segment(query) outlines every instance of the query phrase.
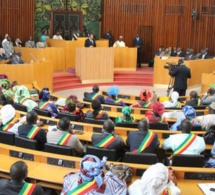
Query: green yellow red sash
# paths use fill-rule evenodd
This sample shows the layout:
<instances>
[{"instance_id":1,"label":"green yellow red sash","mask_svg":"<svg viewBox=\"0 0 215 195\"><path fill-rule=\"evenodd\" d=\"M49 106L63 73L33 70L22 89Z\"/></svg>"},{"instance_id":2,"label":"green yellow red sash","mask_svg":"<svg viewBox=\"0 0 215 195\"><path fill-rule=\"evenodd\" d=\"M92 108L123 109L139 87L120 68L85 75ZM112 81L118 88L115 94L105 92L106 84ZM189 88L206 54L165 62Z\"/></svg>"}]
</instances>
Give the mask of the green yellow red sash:
<instances>
[{"instance_id":1,"label":"green yellow red sash","mask_svg":"<svg viewBox=\"0 0 215 195\"><path fill-rule=\"evenodd\" d=\"M110 134L108 136L101 141L96 145L97 147L106 148L113 142L117 139L116 138Z\"/></svg>"},{"instance_id":2,"label":"green yellow red sash","mask_svg":"<svg viewBox=\"0 0 215 195\"><path fill-rule=\"evenodd\" d=\"M201 106L202 105L202 101L203 100L199 99L197 101L197 106Z\"/></svg>"},{"instance_id":3,"label":"green yellow red sash","mask_svg":"<svg viewBox=\"0 0 215 195\"><path fill-rule=\"evenodd\" d=\"M91 99L94 100L96 100L99 96L99 94L97 93L93 95Z\"/></svg>"},{"instance_id":4,"label":"green yellow red sash","mask_svg":"<svg viewBox=\"0 0 215 195\"><path fill-rule=\"evenodd\" d=\"M39 109L44 110L49 104L49 102L43 102L39 105Z\"/></svg>"},{"instance_id":5,"label":"green yellow red sash","mask_svg":"<svg viewBox=\"0 0 215 195\"><path fill-rule=\"evenodd\" d=\"M95 180L94 180L90 182L85 182L80 185L68 193L67 195L84 195L91 191L92 190L97 187L97 184Z\"/></svg>"},{"instance_id":6,"label":"green yellow red sash","mask_svg":"<svg viewBox=\"0 0 215 195\"><path fill-rule=\"evenodd\" d=\"M150 145L154 138L155 134L151 132L148 132L146 136L143 140L138 149L134 150L133 153L140 153L144 150Z\"/></svg>"},{"instance_id":7,"label":"green yellow red sash","mask_svg":"<svg viewBox=\"0 0 215 195\"><path fill-rule=\"evenodd\" d=\"M148 108L151 104L151 102L147 102L143 104L145 105L141 106L144 108Z\"/></svg>"},{"instance_id":8,"label":"green yellow red sash","mask_svg":"<svg viewBox=\"0 0 215 195\"><path fill-rule=\"evenodd\" d=\"M193 143L197 136L191 133L190 133L188 137L173 151L173 155L176 154L181 154ZM171 155L170 160L172 157Z\"/></svg>"},{"instance_id":9,"label":"green yellow red sash","mask_svg":"<svg viewBox=\"0 0 215 195\"><path fill-rule=\"evenodd\" d=\"M12 126L13 128L14 123L11 122L6 124L2 127L3 132L4 131L8 131Z\"/></svg>"},{"instance_id":10,"label":"green yellow red sash","mask_svg":"<svg viewBox=\"0 0 215 195\"><path fill-rule=\"evenodd\" d=\"M31 195L33 192L36 186L36 184L33 184L25 182L19 194L20 195Z\"/></svg>"},{"instance_id":11,"label":"green yellow red sash","mask_svg":"<svg viewBox=\"0 0 215 195\"><path fill-rule=\"evenodd\" d=\"M96 117L96 119L100 119L101 117L104 113L101 109Z\"/></svg>"},{"instance_id":12,"label":"green yellow red sash","mask_svg":"<svg viewBox=\"0 0 215 195\"><path fill-rule=\"evenodd\" d=\"M190 122L193 126L194 123L194 119L191 119Z\"/></svg>"},{"instance_id":13,"label":"green yellow red sash","mask_svg":"<svg viewBox=\"0 0 215 195\"><path fill-rule=\"evenodd\" d=\"M28 98L22 97L20 97L18 101L18 103L22 105L27 99L28 101Z\"/></svg>"},{"instance_id":14,"label":"green yellow red sash","mask_svg":"<svg viewBox=\"0 0 215 195\"><path fill-rule=\"evenodd\" d=\"M178 108L182 107L181 106L180 102L177 102L175 107Z\"/></svg>"},{"instance_id":15,"label":"green yellow red sash","mask_svg":"<svg viewBox=\"0 0 215 195\"><path fill-rule=\"evenodd\" d=\"M160 120L157 122L161 123L164 123L165 121L165 117L161 116Z\"/></svg>"},{"instance_id":16,"label":"green yellow red sash","mask_svg":"<svg viewBox=\"0 0 215 195\"><path fill-rule=\"evenodd\" d=\"M4 94L8 91L7 90L3 88L2 91L3 95Z\"/></svg>"},{"instance_id":17,"label":"green yellow red sash","mask_svg":"<svg viewBox=\"0 0 215 195\"><path fill-rule=\"evenodd\" d=\"M27 138L31 139L35 139L34 138L37 134L39 132L40 128L36 126L33 126L29 133L27 134Z\"/></svg>"},{"instance_id":18,"label":"green yellow red sash","mask_svg":"<svg viewBox=\"0 0 215 195\"><path fill-rule=\"evenodd\" d=\"M69 133L67 132L63 134L63 135L58 142L57 145L66 146L66 145L71 137L72 135Z\"/></svg>"},{"instance_id":19,"label":"green yellow red sash","mask_svg":"<svg viewBox=\"0 0 215 195\"><path fill-rule=\"evenodd\" d=\"M122 100L121 99L117 99L113 101L115 102L114 103L118 104L122 102Z\"/></svg>"},{"instance_id":20,"label":"green yellow red sash","mask_svg":"<svg viewBox=\"0 0 215 195\"><path fill-rule=\"evenodd\" d=\"M78 38L76 34L74 33L73 32L73 36L76 41Z\"/></svg>"},{"instance_id":21,"label":"green yellow red sash","mask_svg":"<svg viewBox=\"0 0 215 195\"><path fill-rule=\"evenodd\" d=\"M171 195L171 190L169 188L165 188L162 193L161 195Z\"/></svg>"}]
</instances>

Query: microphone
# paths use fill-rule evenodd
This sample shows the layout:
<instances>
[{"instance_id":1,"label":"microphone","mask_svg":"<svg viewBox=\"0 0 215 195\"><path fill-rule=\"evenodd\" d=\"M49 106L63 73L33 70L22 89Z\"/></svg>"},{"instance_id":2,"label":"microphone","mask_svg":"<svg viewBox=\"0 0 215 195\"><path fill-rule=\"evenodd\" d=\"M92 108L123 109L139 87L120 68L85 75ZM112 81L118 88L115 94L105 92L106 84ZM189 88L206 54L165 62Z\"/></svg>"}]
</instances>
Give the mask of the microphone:
<instances>
[{"instance_id":1,"label":"microphone","mask_svg":"<svg viewBox=\"0 0 215 195\"><path fill-rule=\"evenodd\" d=\"M32 53L30 53L30 54L37 63L40 63L38 61Z\"/></svg>"}]
</instances>

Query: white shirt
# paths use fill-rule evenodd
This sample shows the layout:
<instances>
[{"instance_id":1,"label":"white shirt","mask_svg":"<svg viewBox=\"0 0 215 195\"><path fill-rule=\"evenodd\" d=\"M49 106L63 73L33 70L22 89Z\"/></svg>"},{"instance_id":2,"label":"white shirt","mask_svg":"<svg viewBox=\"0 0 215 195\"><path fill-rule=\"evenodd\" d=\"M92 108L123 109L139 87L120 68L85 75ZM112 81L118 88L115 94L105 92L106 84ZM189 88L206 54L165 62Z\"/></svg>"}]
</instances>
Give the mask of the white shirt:
<instances>
[{"instance_id":1,"label":"white shirt","mask_svg":"<svg viewBox=\"0 0 215 195\"><path fill-rule=\"evenodd\" d=\"M62 36L60 35L55 35L54 34L53 39L63 40Z\"/></svg>"},{"instance_id":2,"label":"white shirt","mask_svg":"<svg viewBox=\"0 0 215 195\"><path fill-rule=\"evenodd\" d=\"M113 46L114 47L125 47L125 42L123 41L119 41L119 40L115 42Z\"/></svg>"},{"instance_id":3,"label":"white shirt","mask_svg":"<svg viewBox=\"0 0 215 195\"><path fill-rule=\"evenodd\" d=\"M174 151L189 135L190 134L181 133L183 134L170 135L170 137L164 141L162 147L164 150L168 149L172 149ZM201 152L205 150L205 143L203 138L198 136L197 136L193 142L183 153L184 154L195 154L199 155Z\"/></svg>"}]
</instances>

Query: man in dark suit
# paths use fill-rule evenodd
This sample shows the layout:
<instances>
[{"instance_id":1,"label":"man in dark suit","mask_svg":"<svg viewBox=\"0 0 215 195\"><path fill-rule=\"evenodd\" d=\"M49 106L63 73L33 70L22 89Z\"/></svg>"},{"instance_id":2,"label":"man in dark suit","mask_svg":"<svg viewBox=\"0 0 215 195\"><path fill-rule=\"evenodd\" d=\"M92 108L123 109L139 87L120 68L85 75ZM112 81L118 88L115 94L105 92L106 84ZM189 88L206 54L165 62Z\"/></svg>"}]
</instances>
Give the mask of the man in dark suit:
<instances>
[{"instance_id":1,"label":"man in dark suit","mask_svg":"<svg viewBox=\"0 0 215 195\"><path fill-rule=\"evenodd\" d=\"M141 67L141 61L142 51L143 43L143 39L139 37L139 34L137 34L135 38L133 40L133 47L137 47L137 65L140 69Z\"/></svg>"},{"instance_id":2,"label":"man in dark suit","mask_svg":"<svg viewBox=\"0 0 215 195\"><path fill-rule=\"evenodd\" d=\"M101 104L104 104L105 102L105 100L103 96L98 94L99 92L99 86L98 85L94 85L92 89L92 92L91 93L85 92L84 93L84 98L91 100L95 100L95 99L100 101Z\"/></svg>"},{"instance_id":3,"label":"man in dark suit","mask_svg":"<svg viewBox=\"0 0 215 195\"><path fill-rule=\"evenodd\" d=\"M208 48L205 48L201 53L199 57L199 59L208 59L209 57Z\"/></svg>"},{"instance_id":4,"label":"man in dark suit","mask_svg":"<svg viewBox=\"0 0 215 195\"><path fill-rule=\"evenodd\" d=\"M5 179L1 179L0 182L0 194L9 195L25 194L24 193L24 188L32 184L28 183L26 183L25 180L27 176L28 172L28 168L26 163L23 161L16 161L10 168L10 172L11 180ZM45 194L42 188L39 186L35 184L33 184L32 187L33 191L30 193L33 195L43 195Z\"/></svg>"},{"instance_id":5,"label":"man in dark suit","mask_svg":"<svg viewBox=\"0 0 215 195\"><path fill-rule=\"evenodd\" d=\"M92 34L90 34L88 38L88 39L85 40L85 47L96 47L96 43L94 39L94 35Z\"/></svg>"},{"instance_id":6,"label":"man in dark suit","mask_svg":"<svg viewBox=\"0 0 215 195\"><path fill-rule=\"evenodd\" d=\"M149 124L147 119L143 119L138 123L138 127L139 131L133 132L129 132L128 135L126 142L126 143L129 147L130 148L130 152L134 152L134 151L138 150L141 144L144 140L148 134L148 132ZM159 142L157 134L153 133L153 138L151 142L148 147L141 151L141 153L153 153L155 149L159 146L160 142Z\"/></svg>"},{"instance_id":7,"label":"man in dark suit","mask_svg":"<svg viewBox=\"0 0 215 195\"><path fill-rule=\"evenodd\" d=\"M15 53L15 54L12 55L12 60L11 58L12 62L10 63L15 64L24 64L25 63L21 57L22 55L21 51L17 50Z\"/></svg>"},{"instance_id":8,"label":"man in dark suit","mask_svg":"<svg viewBox=\"0 0 215 195\"><path fill-rule=\"evenodd\" d=\"M22 125L18 127L18 132L19 136L23 137L28 138L29 134L29 133L34 127L36 128L37 126L35 125L37 121L37 113L33 111L29 111L31 112L28 112L26 118L27 124ZM35 137L31 138L37 141L39 145L39 149L43 151L44 145L47 141L46 136L46 134L44 130L40 129L35 136Z\"/></svg>"},{"instance_id":9,"label":"man in dark suit","mask_svg":"<svg viewBox=\"0 0 215 195\"><path fill-rule=\"evenodd\" d=\"M112 120L109 119L105 121L103 125L103 133L101 134L93 134L92 137L92 144L97 147L102 147L100 146L99 146L102 141L109 136L113 135L112 136L114 137L114 141L113 141L108 145L104 148L111 149L115 149L117 152L118 156L122 156L124 153L124 144L123 139L119 136L115 135L114 128L114 124Z\"/></svg>"},{"instance_id":10,"label":"man in dark suit","mask_svg":"<svg viewBox=\"0 0 215 195\"><path fill-rule=\"evenodd\" d=\"M191 73L189 68L184 65L184 63L183 59L179 59L178 62L178 64L179 65L170 67L169 71L169 75L175 78L174 83L174 91L178 92L179 94L179 96L184 96L186 95L187 83L187 79L190 78L191 78Z\"/></svg>"},{"instance_id":11,"label":"man in dark suit","mask_svg":"<svg viewBox=\"0 0 215 195\"><path fill-rule=\"evenodd\" d=\"M113 37L110 32L111 31L107 30L103 37L105 39L109 40L109 47L112 47L113 45Z\"/></svg>"},{"instance_id":12,"label":"man in dark suit","mask_svg":"<svg viewBox=\"0 0 215 195\"><path fill-rule=\"evenodd\" d=\"M185 58L185 60L195 60L196 59L196 55L195 57L193 49L189 49L189 50L186 55Z\"/></svg>"}]
</instances>

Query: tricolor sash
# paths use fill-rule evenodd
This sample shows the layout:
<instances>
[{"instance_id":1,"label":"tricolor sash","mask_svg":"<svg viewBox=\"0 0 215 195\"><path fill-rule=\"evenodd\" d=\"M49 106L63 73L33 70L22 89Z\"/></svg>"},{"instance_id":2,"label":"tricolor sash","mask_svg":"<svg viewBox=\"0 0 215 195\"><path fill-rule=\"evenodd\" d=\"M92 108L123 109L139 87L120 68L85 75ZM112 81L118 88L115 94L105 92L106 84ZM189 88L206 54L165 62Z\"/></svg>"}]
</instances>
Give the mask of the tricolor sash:
<instances>
[{"instance_id":1,"label":"tricolor sash","mask_svg":"<svg viewBox=\"0 0 215 195\"><path fill-rule=\"evenodd\" d=\"M99 96L99 94L98 93L94 94L91 98L92 100L96 100Z\"/></svg>"},{"instance_id":2,"label":"tricolor sash","mask_svg":"<svg viewBox=\"0 0 215 195\"><path fill-rule=\"evenodd\" d=\"M145 105L141 106L144 108L148 108L151 104L151 102L147 102L143 104Z\"/></svg>"},{"instance_id":3,"label":"tricolor sash","mask_svg":"<svg viewBox=\"0 0 215 195\"><path fill-rule=\"evenodd\" d=\"M104 113L101 109L98 114L95 118L98 119L102 118L101 117Z\"/></svg>"},{"instance_id":4,"label":"tricolor sash","mask_svg":"<svg viewBox=\"0 0 215 195\"><path fill-rule=\"evenodd\" d=\"M151 132L148 132L146 136L143 140L138 149L134 150L133 153L140 153L144 150L150 145L154 138L155 134Z\"/></svg>"},{"instance_id":5,"label":"tricolor sash","mask_svg":"<svg viewBox=\"0 0 215 195\"><path fill-rule=\"evenodd\" d=\"M85 182L73 189L72 191L68 192L68 194L66 195L84 195L91 191L92 190L97 187L97 184L95 180L94 180L90 182Z\"/></svg>"},{"instance_id":6,"label":"tricolor sash","mask_svg":"<svg viewBox=\"0 0 215 195\"><path fill-rule=\"evenodd\" d=\"M190 133L188 137L173 151L173 155L176 154L181 154L193 143L197 136L191 133ZM172 157L171 155L170 160Z\"/></svg>"},{"instance_id":7,"label":"tricolor sash","mask_svg":"<svg viewBox=\"0 0 215 195\"><path fill-rule=\"evenodd\" d=\"M164 123L165 121L165 117L161 116L160 120L157 122L161 123Z\"/></svg>"},{"instance_id":8,"label":"tricolor sash","mask_svg":"<svg viewBox=\"0 0 215 195\"><path fill-rule=\"evenodd\" d=\"M191 119L190 122L193 126L194 124L194 119Z\"/></svg>"},{"instance_id":9,"label":"tricolor sash","mask_svg":"<svg viewBox=\"0 0 215 195\"><path fill-rule=\"evenodd\" d=\"M78 38L76 34L74 33L73 32L73 36L76 41Z\"/></svg>"},{"instance_id":10,"label":"tricolor sash","mask_svg":"<svg viewBox=\"0 0 215 195\"><path fill-rule=\"evenodd\" d=\"M181 103L178 101L175 106L176 108L180 108L181 107Z\"/></svg>"},{"instance_id":11,"label":"tricolor sash","mask_svg":"<svg viewBox=\"0 0 215 195\"><path fill-rule=\"evenodd\" d=\"M197 101L197 106L201 106L202 104L202 100L199 98Z\"/></svg>"},{"instance_id":12,"label":"tricolor sash","mask_svg":"<svg viewBox=\"0 0 215 195\"><path fill-rule=\"evenodd\" d=\"M39 105L39 109L44 110L49 104L49 102L43 102Z\"/></svg>"},{"instance_id":13,"label":"tricolor sash","mask_svg":"<svg viewBox=\"0 0 215 195\"><path fill-rule=\"evenodd\" d=\"M171 195L171 190L169 188L165 188L161 194L162 195Z\"/></svg>"},{"instance_id":14,"label":"tricolor sash","mask_svg":"<svg viewBox=\"0 0 215 195\"><path fill-rule=\"evenodd\" d=\"M18 103L22 105L27 99L28 101L28 98L22 97L21 96L18 100Z\"/></svg>"},{"instance_id":15,"label":"tricolor sash","mask_svg":"<svg viewBox=\"0 0 215 195\"><path fill-rule=\"evenodd\" d=\"M97 144L96 145L97 147L106 148L113 142L116 140L116 137L115 137L110 134L109 135Z\"/></svg>"},{"instance_id":16,"label":"tricolor sash","mask_svg":"<svg viewBox=\"0 0 215 195\"><path fill-rule=\"evenodd\" d=\"M36 126L33 126L29 133L27 134L27 138L31 139L35 139L34 138L37 134L39 132L40 128Z\"/></svg>"},{"instance_id":17,"label":"tricolor sash","mask_svg":"<svg viewBox=\"0 0 215 195\"><path fill-rule=\"evenodd\" d=\"M8 131L12 126L13 128L14 123L10 122L6 124L2 127L3 132L4 131Z\"/></svg>"},{"instance_id":18,"label":"tricolor sash","mask_svg":"<svg viewBox=\"0 0 215 195\"><path fill-rule=\"evenodd\" d=\"M69 133L67 132L63 134L63 135L58 142L57 145L66 146L66 145L71 137L72 135Z\"/></svg>"},{"instance_id":19,"label":"tricolor sash","mask_svg":"<svg viewBox=\"0 0 215 195\"><path fill-rule=\"evenodd\" d=\"M121 99L117 99L113 101L115 102L113 103L119 104L123 101Z\"/></svg>"},{"instance_id":20,"label":"tricolor sash","mask_svg":"<svg viewBox=\"0 0 215 195\"><path fill-rule=\"evenodd\" d=\"M33 192L36 186L36 184L33 184L25 182L19 194L20 195L31 195Z\"/></svg>"}]
</instances>

